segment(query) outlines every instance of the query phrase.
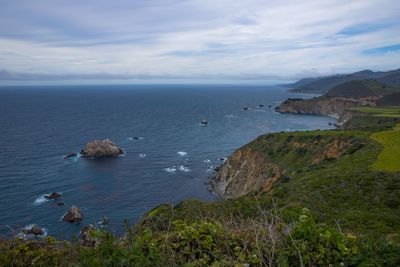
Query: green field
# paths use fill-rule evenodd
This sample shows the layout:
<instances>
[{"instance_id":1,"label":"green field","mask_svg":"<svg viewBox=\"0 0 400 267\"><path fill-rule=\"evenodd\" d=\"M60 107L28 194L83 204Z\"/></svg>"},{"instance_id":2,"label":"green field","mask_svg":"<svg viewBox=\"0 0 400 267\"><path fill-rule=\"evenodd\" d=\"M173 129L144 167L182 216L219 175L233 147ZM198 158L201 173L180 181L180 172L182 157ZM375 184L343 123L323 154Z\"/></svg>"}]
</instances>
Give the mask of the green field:
<instances>
[{"instance_id":1,"label":"green field","mask_svg":"<svg viewBox=\"0 0 400 267\"><path fill-rule=\"evenodd\" d=\"M387 117L396 118L400 118L400 107L356 107L351 109L351 110L365 113L368 113L374 116L381 117Z\"/></svg>"},{"instance_id":2,"label":"green field","mask_svg":"<svg viewBox=\"0 0 400 267\"><path fill-rule=\"evenodd\" d=\"M383 148L376 161L371 165L374 169L382 171L400 171L400 124L396 124L398 125L391 131L384 131L373 134L371 138L381 144Z\"/></svg>"}]
</instances>

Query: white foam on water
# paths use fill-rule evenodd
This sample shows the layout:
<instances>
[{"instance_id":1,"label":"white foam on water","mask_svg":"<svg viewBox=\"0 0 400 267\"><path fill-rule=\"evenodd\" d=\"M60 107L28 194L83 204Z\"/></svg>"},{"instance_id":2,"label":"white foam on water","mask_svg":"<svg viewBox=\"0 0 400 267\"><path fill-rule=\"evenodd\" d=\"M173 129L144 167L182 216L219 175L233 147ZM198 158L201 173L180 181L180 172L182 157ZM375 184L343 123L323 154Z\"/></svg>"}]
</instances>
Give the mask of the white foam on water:
<instances>
[{"instance_id":1,"label":"white foam on water","mask_svg":"<svg viewBox=\"0 0 400 267\"><path fill-rule=\"evenodd\" d=\"M169 173L174 173L178 170L177 169L174 165L173 167L164 168L165 171Z\"/></svg>"},{"instance_id":2,"label":"white foam on water","mask_svg":"<svg viewBox=\"0 0 400 267\"><path fill-rule=\"evenodd\" d=\"M179 151L176 153L180 156L186 156L187 154L188 153L183 151Z\"/></svg>"},{"instance_id":3,"label":"white foam on water","mask_svg":"<svg viewBox=\"0 0 400 267\"><path fill-rule=\"evenodd\" d=\"M179 171L186 172L190 172L191 170L189 168L182 165L180 167L179 165L179 169L178 167Z\"/></svg>"},{"instance_id":4,"label":"white foam on water","mask_svg":"<svg viewBox=\"0 0 400 267\"><path fill-rule=\"evenodd\" d=\"M43 194L35 199L34 203L35 205L39 205L48 201L50 200L44 197L47 196L51 194L52 193L46 193L48 194Z\"/></svg>"},{"instance_id":5,"label":"white foam on water","mask_svg":"<svg viewBox=\"0 0 400 267\"><path fill-rule=\"evenodd\" d=\"M139 154L140 159L141 158L145 158L147 155L144 153L140 153L142 154Z\"/></svg>"},{"instance_id":6,"label":"white foam on water","mask_svg":"<svg viewBox=\"0 0 400 267\"><path fill-rule=\"evenodd\" d=\"M209 159L207 159L202 162L206 163L211 163L211 160Z\"/></svg>"},{"instance_id":7,"label":"white foam on water","mask_svg":"<svg viewBox=\"0 0 400 267\"><path fill-rule=\"evenodd\" d=\"M129 137L126 139L130 141L137 140L142 140L145 138L143 137Z\"/></svg>"}]
</instances>

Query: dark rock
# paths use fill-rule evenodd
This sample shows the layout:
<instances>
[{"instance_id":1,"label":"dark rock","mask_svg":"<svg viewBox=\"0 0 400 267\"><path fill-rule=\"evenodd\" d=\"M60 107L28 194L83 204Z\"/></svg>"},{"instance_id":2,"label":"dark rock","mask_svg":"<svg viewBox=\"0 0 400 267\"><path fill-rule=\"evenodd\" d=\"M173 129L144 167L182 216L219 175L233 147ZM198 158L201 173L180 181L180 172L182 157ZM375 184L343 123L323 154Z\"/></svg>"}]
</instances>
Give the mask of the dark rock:
<instances>
[{"instance_id":1,"label":"dark rock","mask_svg":"<svg viewBox=\"0 0 400 267\"><path fill-rule=\"evenodd\" d=\"M105 139L107 140L96 140L87 144L81 152L82 156L86 158L95 158L93 159L108 157L115 157L124 154L124 151L113 142L111 140Z\"/></svg>"},{"instance_id":2,"label":"dark rock","mask_svg":"<svg viewBox=\"0 0 400 267\"><path fill-rule=\"evenodd\" d=\"M273 106L269 105L268 104L268 108L271 108Z\"/></svg>"},{"instance_id":3,"label":"dark rock","mask_svg":"<svg viewBox=\"0 0 400 267\"><path fill-rule=\"evenodd\" d=\"M89 225L84 227L83 227L80 234L81 240L80 240L82 245L88 247L93 247L97 246L100 242L92 233L97 230L93 225Z\"/></svg>"},{"instance_id":4,"label":"dark rock","mask_svg":"<svg viewBox=\"0 0 400 267\"><path fill-rule=\"evenodd\" d=\"M52 200L60 198L62 195L56 192L51 193L50 195L46 195L45 198L49 200Z\"/></svg>"},{"instance_id":5,"label":"dark rock","mask_svg":"<svg viewBox=\"0 0 400 267\"><path fill-rule=\"evenodd\" d=\"M133 137L134 140L140 140L140 137Z\"/></svg>"},{"instance_id":6,"label":"dark rock","mask_svg":"<svg viewBox=\"0 0 400 267\"><path fill-rule=\"evenodd\" d=\"M200 123L203 125L207 125L208 123L208 121L206 120L202 120Z\"/></svg>"},{"instance_id":7,"label":"dark rock","mask_svg":"<svg viewBox=\"0 0 400 267\"><path fill-rule=\"evenodd\" d=\"M248 110L248 107L246 106L242 108L244 109L242 110Z\"/></svg>"},{"instance_id":8,"label":"dark rock","mask_svg":"<svg viewBox=\"0 0 400 267\"><path fill-rule=\"evenodd\" d=\"M68 213L64 215L63 220L72 223L78 223L82 221L83 219L83 214L80 208L76 206L72 206L68 212Z\"/></svg>"},{"instance_id":9,"label":"dark rock","mask_svg":"<svg viewBox=\"0 0 400 267\"><path fill-rule=\"evenodd\" d=\"M265 106L262 104L259 105L260 109L261 108Z\"/></svg>"},{"instance_id":10,"label":"dark rock","mask_svg":"<svg viewBox=\"0 0 400 267\"><path fill-rule=\"evenodd\" d=\"M44 230L40 227L36 225L32 226L34 227L29 228L25 228L21 231L26 235L32 235L39 236L44 235Z\"/></svg>"},{"instance_id":11,"label":"dark rock","mask_svg":"<svg viewBox=\"0 0 400 267\"><path fill-rule=\"evenodd\" d=\"M59 206L63 206L64 204L64 202L60 202L55 205Z\"/></svg>"},{"instance_id":12,"label":"dark rock","mask_svg":"<svg viewBox=\"0 0 400 267\"><path fill-rule=\"evenodd\" d=\"M74 157L77 157L77 153L72 152L70 153L69 153L63 158L66 159Z\"/></svg>"}]
</instances>

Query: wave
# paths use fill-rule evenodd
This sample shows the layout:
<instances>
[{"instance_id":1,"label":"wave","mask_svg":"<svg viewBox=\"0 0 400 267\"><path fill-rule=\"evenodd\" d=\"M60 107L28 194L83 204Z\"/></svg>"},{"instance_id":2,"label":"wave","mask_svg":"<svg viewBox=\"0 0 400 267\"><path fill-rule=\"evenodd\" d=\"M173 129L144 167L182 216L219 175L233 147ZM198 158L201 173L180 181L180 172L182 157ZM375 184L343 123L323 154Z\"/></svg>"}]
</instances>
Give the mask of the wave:
<instances>
[{"instance_id":1,"label":"wave","mask_svg":"<svg viewBox=\"0 0 400 267\"><path fill-rule=\"evenodd\" d=\"M139 154L140 159L141 158L145 158L147 155L144 153L140 153L142 154Z\"/></svg>"},{"instance_id":2,"label":"wave","mask_svg":"<svg viewBox=\"0 0 400 267\"><path fill-rule=\"evenodd\" d=\"M35 199L34 203L35 205L39 205L48 201L50 200L45 197L46 196L47 196L51 194L52 193L46 193L48 194L43 194Z\"/></svg>"},{"instance_id":3,"label":"wave","mask_svg":"<svg viewBox=\"0 0 400 267\"><path fill-rule=\"evenodd\" d=\"M229 114L224 116L227 118L235 118L238 116L231 114Z\"/></svg>"},{"instance_id":4,"label":"wave","mask_svg":"<svg viewBox=\"0 0 400 267\"><path fill-rule=\"evenodd\" d=\"M126 139L130 141L137 140L142 140L145 138L143 137L129 137Z\"/></svg>"},{"instance_id":5,"label":"wave","mask_svg":"<svg viewBox=\"0 0 400 267\"><path fill-rule=\"evenodd\" d=\"M173 167L164 168L165 171L169 173L174 173L178 170L177 169L174 165Z\"/></svg>"},{"instance_id":6,"label":"wave","mask_svg":"<svg viewBox=\"0 0 400 267\"><path fill-rule=\"evenodd\" d=\"M182 165L180 167L179 165L179 169L178 167L179 171L186 172L190 172L191 170L189 168Z\"/></svg>"},{"instance_id":7,"label":"wave","mask_svg":"<svg viewBox=\"0 0 400 267\"><path fill-rule=\"evenodd\" d=\"M178 151L177 154L181 156L186 156L188 153L184 151Z\"/></svg>"},{"instance_id":8,"label":"wave","mask_svg":"<svg viewBox=\"0 0 400 267\"><path fill-rule=\"evenodd\" d=\"M209 159L207 159L202 162L206 163L211 163L211 160Z\"/></svg>"}]
</instances>

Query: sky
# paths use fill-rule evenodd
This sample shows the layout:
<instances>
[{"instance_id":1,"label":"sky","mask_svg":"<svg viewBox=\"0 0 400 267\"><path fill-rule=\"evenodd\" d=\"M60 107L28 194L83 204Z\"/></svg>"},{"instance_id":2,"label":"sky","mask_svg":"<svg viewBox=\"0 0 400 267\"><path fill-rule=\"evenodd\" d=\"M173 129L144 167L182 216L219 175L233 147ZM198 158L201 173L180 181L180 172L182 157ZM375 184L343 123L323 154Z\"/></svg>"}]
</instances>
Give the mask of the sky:
<instances>
[{"instance_id":1,"label":"sky","mask_svg":"<svg viewBox=\"0 0 400 267\"><path fill-rule=\"evenodd\" d=\"M63 82L72 83L99 81L108 82L210 82L276 82L370 69L383 71L400 68L400 0L320 0L316 1L276 0L111 0L0 0L0 85L12 82L27 83Z\"/></svg>"}]
</instances>

